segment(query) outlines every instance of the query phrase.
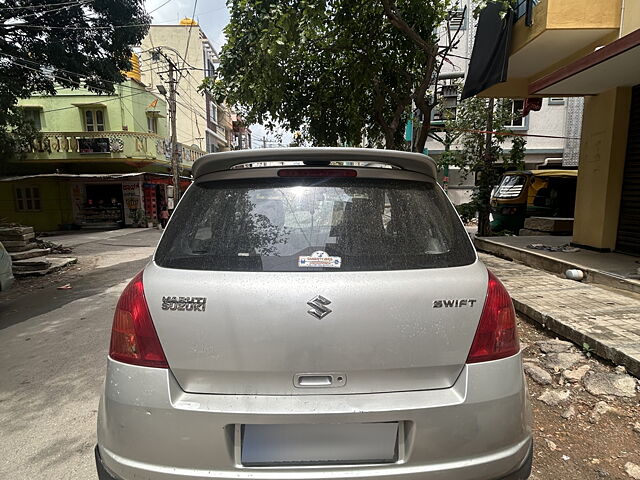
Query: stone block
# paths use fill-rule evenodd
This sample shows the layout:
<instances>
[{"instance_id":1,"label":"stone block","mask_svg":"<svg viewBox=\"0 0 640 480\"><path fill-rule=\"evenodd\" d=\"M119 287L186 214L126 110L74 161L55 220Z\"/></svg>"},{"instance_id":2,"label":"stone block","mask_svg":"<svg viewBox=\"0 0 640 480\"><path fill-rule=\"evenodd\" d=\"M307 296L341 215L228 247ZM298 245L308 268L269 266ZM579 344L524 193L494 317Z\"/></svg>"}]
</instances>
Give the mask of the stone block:
<instances>
[{"instance_id":1,"label":"stone block","mask_svg":"<svg viewBox=\"0 0 640 480\"><path fill-rule=\"evenodd\" d=\"M521 236L550 236L552 232L547 232L534 230L526 229L520 229L518 235Z\"/></svg>"},{"instance_id":2,"label":"stone block","mask_svg":"<svg viewBox=\"0 0 640 480\"><path fill-rule=\"evenodd\" d=\"M21 252L37 248L37 244L28 241L8 242L3 241L2 243L7 251L7 252L11 253L16 252Z\"/></svg>"},{"instance_id":3,"label":"stone block","mask_svg":"<svg viewBox=\"0 0 640 480\"><path fill-rule=\"evenodd\" d=\"M542 232L549 232L553 234L559 234L564 233L571 234L573 230L573 225L574 221L573 218L538 217L530 217L525 220L524 227L525 229L534 230Z\"/></svg>"},{"instance_id":4,"label":"stone block","mask_svg":"<svg viewBox=\"0 0 640 480\"><path fill-rule=\"evenodd\" d=\"M33 249L20 252L10 252L10 254L12 261L22 260L37 257L48 255L51 251L51 249L39 249L35 248L37 249Z\"/></svg>"},{"instance_id":5,"label":"stone block","mask_svg":"<svg viewBox=\"0 0 640 480\"><path fill-rule=\"evenodd\" d=\"M5 238L10 239L10 238L21 237L27 235L34 234L34 230L33 227L0 227L0 240Z\"/></svg>"}]
</instances>

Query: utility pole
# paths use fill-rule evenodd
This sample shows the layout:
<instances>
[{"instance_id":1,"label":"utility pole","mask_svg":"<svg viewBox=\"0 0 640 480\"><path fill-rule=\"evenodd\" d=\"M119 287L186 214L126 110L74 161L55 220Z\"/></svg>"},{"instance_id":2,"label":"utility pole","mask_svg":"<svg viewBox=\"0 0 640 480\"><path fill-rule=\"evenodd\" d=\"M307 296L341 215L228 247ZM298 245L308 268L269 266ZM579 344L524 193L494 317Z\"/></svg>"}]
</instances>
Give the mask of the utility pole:
<instances>
[{"instance_id":1,"label":"utility pole","mask_svg":"<svg viewBox=\"0 0 640 480\"><path fill-rule=\"evenodd\" d=\"M176 73L175 65L171 59L165 56L169 65L169 104L170 118L171 140L171 163L174 193L174 209L180 197L180 186L179 163L177 140L176 113L176 87L177 81L175 77Z\"/></svg>"},{"instance_id":2,"label":"utility pole","mask_svg":"<svg viewBox=\"0 0 640 480\"><path fill-rule=\"evenodd\" d=\"M263 137L263 148L265 148L266 150L267 146L267 142L266 137Z\"/></svg>"}]
</instances>

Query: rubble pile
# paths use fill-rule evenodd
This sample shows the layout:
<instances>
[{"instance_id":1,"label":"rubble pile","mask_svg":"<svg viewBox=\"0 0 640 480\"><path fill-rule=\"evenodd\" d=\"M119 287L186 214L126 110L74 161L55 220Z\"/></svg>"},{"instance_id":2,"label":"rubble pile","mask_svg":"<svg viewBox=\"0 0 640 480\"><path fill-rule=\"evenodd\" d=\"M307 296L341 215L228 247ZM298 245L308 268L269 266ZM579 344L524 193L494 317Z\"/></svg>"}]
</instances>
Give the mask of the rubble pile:
<instances>
[{"instance_id":1,"label":"rubble pile","mask_svg":"<svg viewBox=\"0 0 640 480\"><path fill-rule=\"evenodd\" d=\"M36 239L34 228L32 227L10 224L0 226L0 241L11 256L13 273L17 277L23 276L44 275L60 269L66 266L77 262L77 258L63 257L48 257L53 253L70 253L71 249Z\"/></svg>"}]
</instances>

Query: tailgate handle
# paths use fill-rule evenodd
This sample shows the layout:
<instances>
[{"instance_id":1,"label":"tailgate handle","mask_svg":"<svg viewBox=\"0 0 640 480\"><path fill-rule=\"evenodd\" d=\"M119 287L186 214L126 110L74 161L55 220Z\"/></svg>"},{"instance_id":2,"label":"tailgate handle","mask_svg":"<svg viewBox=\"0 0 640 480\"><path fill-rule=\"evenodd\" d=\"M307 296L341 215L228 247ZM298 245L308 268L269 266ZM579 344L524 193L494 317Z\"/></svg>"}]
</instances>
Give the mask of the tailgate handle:
<instances>
[{"instance_id":1,"label":"tailgate handle","mask_svg":"<svg viewBox=\"0 0 640 480\"><path fill-rule=\"evenodd\" d=\"M344 386L346 382L346 375L342 374L296 374L294 378L294 385L297 387L337 387Z\"/></svg>"}]
</instances>

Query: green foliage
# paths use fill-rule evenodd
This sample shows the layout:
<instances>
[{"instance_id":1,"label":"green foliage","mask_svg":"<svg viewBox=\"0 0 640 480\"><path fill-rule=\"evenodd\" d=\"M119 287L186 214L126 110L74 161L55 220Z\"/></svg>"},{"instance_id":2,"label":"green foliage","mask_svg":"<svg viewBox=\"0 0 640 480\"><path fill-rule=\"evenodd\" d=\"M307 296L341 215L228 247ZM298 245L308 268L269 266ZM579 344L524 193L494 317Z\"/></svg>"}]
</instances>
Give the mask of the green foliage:
<instances>
[{"instance_id":1,"label":"green foliage","mask_svg":"<svg viewBox=\"0 0 640 480\"><path fill-rule=\"evenodd\" d=\"M511 101L506 99L492 100L481 98L471 98L460 104L455 118L449 118L446 122L446 130L459 133L455 150L448 152L443 161L450 165L455 166L468 174L474 174L476 178L476 189L473 195L473 200L479 212L479 235L488 235L490 231L489 220L491 192L499 182L502 172L508 168L522 168L525 154L526 141L524 137L515 135L503 125L511 124L513 118ZM511 141L512 145L510 154L504 154L504 143ZM488 142L486 131L495 131ZM490 108L490 102L494 102L494 108Z\"/></svg>"},{"instance_id":2,"label":"green foliage","mask_svg":"<svg viewBox=\"0 0 640 480\"><path fill-rule=\"evenodd\" d=\"M5 175L6 162L18 158L22 158L34 141L40 138L40 134L33 124L26 118L22 110L18 108L12 108L7 111L0 113L0 119L4 119L0 124L0 175Z\"/></svg>"},{"instance_id":3,"label":"green foliage","mask_svg":"<svg viewBox=\"0 0 640 480\"><path fill-rule=\"evenodd\" d=\"M239 109L249 123L264 123L269 126L276 122L289 130L303 132L305 139L317 145L362 144L363 134L367 139L367 146L402 147L404 127L411 111L412 100L424 113L431 113L430 90L446 52L439 48L434 29L447 18L449 10L456 8L457 0L229 0L230 22L226 28L227 44L222 48L220 66L214 79L207 79L202 88Z\"/></svg>"},{"instance_id":4,"label":"green foliage","mask_svg":"<svg viewBox=\"0 0 640 480\"><path fill-rule=\"evenodd\" d=\"M476 203L472 201L464 204L456 205L455 207L458 213L462 220L465 224L469 222L476 217L478 209Z\"/></svg>"},{"instance_id":5,"label":"green foliage","mask_svg":"<svg viewBox=\"0 0 640 480\"><path fill-rule=\"evenodd\" d=\"M7 135L29 136L28 126L22 122L16 105L19 98L26 98L35 93L55 94L56 85L76 89L82 81L89 89L113 91L113 82L121 82L124 78L121 72L130 69L131 47L140 43L147 31L150 19L145 12L143 0L97 0L53 6L51 0L31 0L27 1L7 0L0 9L0 112L0 156L12 153L4 149L16 145ZM122 25L135 25L131 27L117 28ZM83 74L84 78L79 78L77 73Z\"/></svg>"}]
</instances>

